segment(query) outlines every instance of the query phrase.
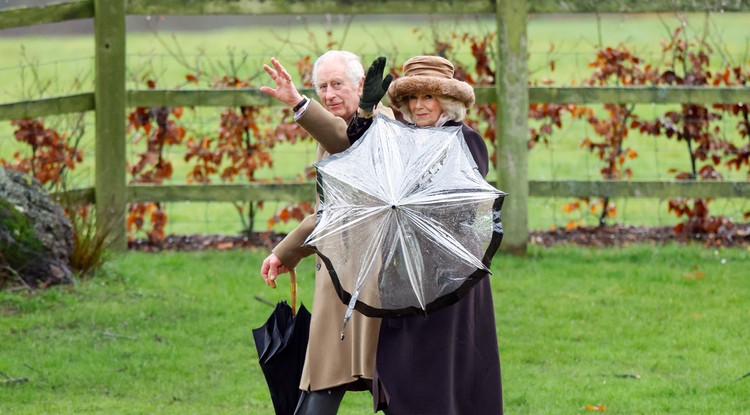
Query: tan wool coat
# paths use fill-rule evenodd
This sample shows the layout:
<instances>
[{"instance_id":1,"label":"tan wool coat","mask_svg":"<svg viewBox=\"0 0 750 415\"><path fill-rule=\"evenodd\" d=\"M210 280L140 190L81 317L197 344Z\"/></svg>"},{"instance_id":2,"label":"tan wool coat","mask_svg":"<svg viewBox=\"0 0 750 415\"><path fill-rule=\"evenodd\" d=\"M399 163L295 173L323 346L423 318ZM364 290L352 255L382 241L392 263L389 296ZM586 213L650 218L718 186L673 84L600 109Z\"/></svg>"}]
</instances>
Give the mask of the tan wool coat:
<instances>
[{"instance_id":1,"label":"tan wool coat","mask_svg":"<svg viewBox=\"0 0 750 415\"><path fill-rule=\"evenodd\" d=\"M346 307L338 297L326 268L320 259L316 256L316 268L315 285L309 341L300 386L302 390L317 391L355 382L362 379L372 380L374 371L380 320L366 317L356 312L352 316L346 328L344 341L340 337ZM350 145L346 132L348 124L342 119L334 116L312 99L305 112L296 122L307 131L319 142L317 157L318 161L330 154L345 151ZM303 258L316 253L312 249L303 246L303 242L311 233L316 223L316 214L307 217L272 250L287 268L294 268ZM365 389L360 382L350 385L350 389ZM392 117L390 109L384 108L378 110Z\"/></svg>"}]
</instances>

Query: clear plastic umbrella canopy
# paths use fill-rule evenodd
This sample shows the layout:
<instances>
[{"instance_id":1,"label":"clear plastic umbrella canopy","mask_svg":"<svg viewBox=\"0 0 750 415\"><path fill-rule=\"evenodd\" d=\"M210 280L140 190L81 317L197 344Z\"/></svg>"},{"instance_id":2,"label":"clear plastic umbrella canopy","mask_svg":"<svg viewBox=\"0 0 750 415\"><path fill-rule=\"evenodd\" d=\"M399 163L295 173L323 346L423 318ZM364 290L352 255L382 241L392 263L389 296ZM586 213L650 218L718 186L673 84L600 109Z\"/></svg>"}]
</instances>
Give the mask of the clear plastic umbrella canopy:
<instances>
[{"instance_id":1,"label":"clear plastic umbrella canopy","mask_svg":"<svg viewBox=\"0 0 750 415\"><path fill-rule=\"evenodd\" d=\"M365 135L346 151L328 157L317 164L319 207L317 225L305 244L315 248L328 269L339 296L348 307L344 321L345 325L354 309L373 317L425 313L454 303L481 278L489 273L489 263L502 238L500 210L505 193L492 187L480 174L463 137L461 127L417 128L378 115Z\"/></svg>"}]
</instances>

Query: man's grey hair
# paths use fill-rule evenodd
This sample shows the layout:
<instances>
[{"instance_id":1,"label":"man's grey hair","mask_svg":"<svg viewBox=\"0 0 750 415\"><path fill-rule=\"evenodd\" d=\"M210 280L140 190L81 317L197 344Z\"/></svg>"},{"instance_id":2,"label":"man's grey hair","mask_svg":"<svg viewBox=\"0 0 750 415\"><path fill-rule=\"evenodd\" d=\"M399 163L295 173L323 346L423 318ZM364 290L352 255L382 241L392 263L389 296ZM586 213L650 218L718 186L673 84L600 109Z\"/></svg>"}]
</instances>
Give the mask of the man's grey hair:
<instances>
[{"instance_id":1,"label":"man's grey hair","mask_svg":"<svg viewBox=\"0 0 750 415\"><path fill-rule=\"evenodd\" d=\"M319 57L314 63L312 73L313 86L317 88L317 75L320 64L333 61L343 62L347 68L346 72L353 84L358 84L364 76L364 69L362 65L360 57L350 52L341 50L330 50Z\"/></svg>"},{"instance_id":2,"label":"man's grey hair","mask_svg":"<svg viewBox=\"0 0 750 415\"><path fill-rule=\"evenodd\" d=\"M439 103L443 113L446 115L449 120L459 122L463 121L466 115L467 109L463 102L446 96L436 95L434 97ZM409 104L409 100L405 99L399 109L405 120L410 123L413 123L413 119Z\"/></svg>"}]
</instances>

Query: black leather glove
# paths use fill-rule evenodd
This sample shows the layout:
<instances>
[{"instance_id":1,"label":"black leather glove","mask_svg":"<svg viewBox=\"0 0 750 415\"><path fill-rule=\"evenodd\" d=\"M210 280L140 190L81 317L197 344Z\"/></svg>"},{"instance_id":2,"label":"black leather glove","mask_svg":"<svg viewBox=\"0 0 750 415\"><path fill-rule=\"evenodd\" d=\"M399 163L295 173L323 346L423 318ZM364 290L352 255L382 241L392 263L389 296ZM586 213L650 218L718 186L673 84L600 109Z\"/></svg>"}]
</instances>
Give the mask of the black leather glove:
<instances>
[{"instance_id":1,"label":"black leather glove","mask_svg":"<svg viewBox=\"0 0 750 415\"><path fill-rule=\"evenodd\" d=\"M358 107L367 112L372 112L386 93L390 84L394 77L389 73L384 79L383 74L386 61L385 57L381 56L374 60L367 72L364 82L362 95Z\"/></svg>"}]
</instances>

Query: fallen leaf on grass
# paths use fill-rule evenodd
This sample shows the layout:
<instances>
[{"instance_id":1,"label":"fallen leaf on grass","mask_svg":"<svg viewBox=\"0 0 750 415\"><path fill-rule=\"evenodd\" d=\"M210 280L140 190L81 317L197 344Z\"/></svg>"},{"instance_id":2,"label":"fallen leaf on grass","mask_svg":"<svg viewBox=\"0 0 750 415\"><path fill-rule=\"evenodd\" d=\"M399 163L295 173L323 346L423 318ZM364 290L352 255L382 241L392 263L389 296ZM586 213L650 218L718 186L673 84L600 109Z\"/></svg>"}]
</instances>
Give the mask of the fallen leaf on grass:
<instances>
[{"instance_id":1,"label":"fallen leaf on grass","mask_svg":"<svg viewBox=\"0 0 750 415\"><path fill-rule=\"evenodd\" d=\"M596 405L585 405L583 409L590 411L599 412L603 412L607 410L606 406L602 404L598 404Z\"/></svg>"},{"instance_id":2,"label":"fallen leaf on grass","mask_svg":"<svg viewBox=\"0 0 750 415\"><path fill-rule=\"evenodd\" d=\"M689 279L701 279L705 277L705 273L699 270L699 268L696 264L693 268L693 271L688 272L684 274L684 278Z\"/></svg>"}]
</instances>

